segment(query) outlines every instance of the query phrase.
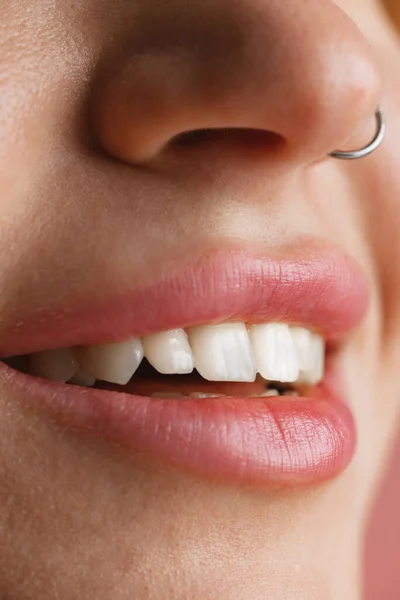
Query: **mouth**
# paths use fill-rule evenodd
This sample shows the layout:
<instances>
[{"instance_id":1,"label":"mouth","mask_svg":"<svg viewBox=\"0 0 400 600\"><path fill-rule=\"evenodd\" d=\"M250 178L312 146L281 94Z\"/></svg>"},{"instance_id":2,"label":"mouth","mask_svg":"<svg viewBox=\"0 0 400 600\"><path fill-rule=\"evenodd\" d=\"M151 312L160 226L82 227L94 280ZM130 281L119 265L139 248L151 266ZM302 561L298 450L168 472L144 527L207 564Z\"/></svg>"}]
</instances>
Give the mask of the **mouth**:
<instances>
[{"instance_id":1,"label":"mouth","mask_svg":"<svg viewBox=\"0 0 400 600\"><path fill-rule=\"evenodd\" d=\"M273 323L249 325L242 323L227 323L223 324L194 327L187 330L175 329L119 342L50 350L4 359L5 364L21 372L49 380L80 386L155 398L191 398L202 399L211 397L242 396L248 397L305 396L323 379L325 358L325 343L322 336L306 328L282 323Z\"/></svg>"},{"instance_id":2,"label":"mouth","mask_svg":"<svg viewBox=\"0 0 400 600\"><path fill-rule=\"evenodd\" d=\"M186 270L138 294L147 298L145 305L131 294L129 309L118 312L120 298L104 306L91 306L91 318L83 320L87 308L68 312L68 320L50 315L39 322L27 319L25 328L16 337L11 329L3 335L2 362L0 366L0 383L4 389L57 418L91 436L94 432L134 453L144 452L152 459L211 478L275 485L308 485L328 479L341 472L350 461L355 449L355 424L342 391L337 359L343 342L365 314L368 299L365 281L348 259L320 252L316 259L288 261L244 257L240 254L216 256ZM124 329L128 335L117 338ZM136 319L125 317L135 313Z\"/></svg>"}]
</instances>

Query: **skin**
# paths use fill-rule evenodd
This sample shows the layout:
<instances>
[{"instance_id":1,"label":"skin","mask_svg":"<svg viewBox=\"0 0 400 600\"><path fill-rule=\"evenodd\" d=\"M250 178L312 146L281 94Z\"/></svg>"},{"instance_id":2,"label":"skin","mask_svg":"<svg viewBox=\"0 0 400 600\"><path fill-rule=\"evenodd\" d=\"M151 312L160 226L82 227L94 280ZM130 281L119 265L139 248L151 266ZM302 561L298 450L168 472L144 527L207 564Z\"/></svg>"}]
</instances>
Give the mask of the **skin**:
<instances>
[{"instance_id":1,"label":"skin","mask_svg":"<svg viewBox=\"0 0 400 600\"><path fill-rule=\"evenodd\" d=\"M384 467L400 410L398 372L400 365L400 236L398 141L400 134L400 46L391 23L379 4L372 1L285 0L221 0L215 1L89 0L85 3L43 0L4 0L0 7L0 179L1 199L0 238L0 332L30 313L95 297L110 287L147 284L183 257L194 260L208 249L261 245L272 250L295 245L300 237L329 239L353 257L367 276L372 302L363 324L350 338L340 355L347 398L356 419L359 439L356 456L343 475L317 488L283 491L213 483L124 452L97 439L74 434L37 414L20 396L0 393L0 596L5 600L70 600L77 598L163 600L315 599L356 600L360 595L362 545L368 513ZM220 126L234 128L250 119L254 127L275 132L285 141L280 151L274 152L274 138L260 147L233 136L183 151L165 144L181 131ZM389 127L386 142L371 158L351 163L326 158L329 150L362 146L374 132L373 112L381 101ZM183 66L182 56L191 63L190 78ZM162 39L161 51L150 53Z\"/></svg>"}]
</instances>

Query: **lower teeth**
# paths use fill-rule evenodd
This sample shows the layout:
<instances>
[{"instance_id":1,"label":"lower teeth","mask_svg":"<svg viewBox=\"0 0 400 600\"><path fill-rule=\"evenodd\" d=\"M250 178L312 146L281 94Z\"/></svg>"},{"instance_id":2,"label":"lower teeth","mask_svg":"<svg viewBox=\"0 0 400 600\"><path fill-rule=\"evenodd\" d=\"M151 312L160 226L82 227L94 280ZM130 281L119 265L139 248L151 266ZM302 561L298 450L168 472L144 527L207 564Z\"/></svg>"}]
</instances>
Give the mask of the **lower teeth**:
<instances>
[{"instance_id":1,"label":"lower teeth","mask_svg":"<svg viewBox=\"0 0 400 600\"><path fill-rule=\"evenodd\" d=\"M187 398L195 399L222 398L229 396L225 394L197 392L192 393L188 396L183 395L183 394L167 392L158 392L151 394L150 398L169 399L189 399ZM270 389L265 392L257 394L253 394L246 396L249 398L277 397L281 396L286 397L300 397L300 392L293 390L289 390L281 392L276 389Z\"/></svg>"},{"instance_id":2,"label":"lower teeth","mask_svg":"<svg viewBox=\"0 0 400 600\"><path fill-rule=\"evenodd\" d=\"M242 389L237 389L235 393L230 393L230 390L225 393L218 393L214 391L207 392L203 391L192 392L186 391L182 393L171 391L166 392L158 391L150 393L151 389L149 384L149 390L143 389L133 390L135 389L124 390L124 386L117 386L119 389L113 391L129 393L133 395L162 399L199 399L235 397L261 398L270 397L299 397L303 395L309 396L310 389L301 391L289 388L282 384L273 382L265 382L259 375L257 380L259 393L247 393ZM67 384L82 387L93 387L99 389L105 389L112 390L111 385L96 379L90 374L80 370ZM29 364L26 356L22 356L4 360L2 361L12 368L24 373L29 373ZM268 384L276 387L267 388ZM187 389L188 385L183 385ZM193 380L192 384L196 384Z\"/></svg>"},{"instance_id":3,"label":"lower teeth","mask_svg":"<svg viewBox=\"0 0 400 600\"><path fill-rule=\"evenodd\" d=\"M189 398L195 398L200 399L209 398L226 397L225 395L221 394L215 394L211 393L209 394L201 392L197 392L190 394Z\"/></svg>"}]
</instances>

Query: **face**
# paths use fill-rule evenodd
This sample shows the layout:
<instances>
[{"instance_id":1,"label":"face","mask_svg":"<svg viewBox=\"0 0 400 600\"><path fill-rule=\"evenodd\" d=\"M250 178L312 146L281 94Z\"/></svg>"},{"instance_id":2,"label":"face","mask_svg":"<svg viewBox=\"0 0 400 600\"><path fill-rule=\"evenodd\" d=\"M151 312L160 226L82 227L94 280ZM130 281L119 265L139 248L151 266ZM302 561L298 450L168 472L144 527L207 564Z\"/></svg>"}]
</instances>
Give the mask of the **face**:
<instances>
[{"instance_id":1,"label":"face","mask_svg":"<svg viewBox=\"0 0 400 600\"><path fill-rule=\"evenodd\" d=\"M379 6L364 2L240 0L154 2L150 0L90 0L84 3L6 0L0 8L0 179L2 214L0 221L0 357L0 467L1 595L8 598L178 599L357 598L364 521L389 446L399 408L400 226L398 165L400 48ZM374 136L378 103L388 124L386 140L373 155L355 162L328 157L332 150L360 148Z\"/></svg>"}]
</instances>

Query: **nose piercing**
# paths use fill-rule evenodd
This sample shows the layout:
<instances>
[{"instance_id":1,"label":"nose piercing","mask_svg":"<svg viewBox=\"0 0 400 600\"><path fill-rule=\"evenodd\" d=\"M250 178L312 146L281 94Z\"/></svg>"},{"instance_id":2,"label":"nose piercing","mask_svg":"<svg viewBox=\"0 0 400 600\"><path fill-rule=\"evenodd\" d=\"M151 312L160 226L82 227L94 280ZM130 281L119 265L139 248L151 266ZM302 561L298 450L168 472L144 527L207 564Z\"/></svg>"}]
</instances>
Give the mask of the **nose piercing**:
<instances>
[{"instance_id":1,"label":"nose piercing","mask_svg":"<svg viewBox=\"0 0 400 600\"><path fill-rule=\"evenodd\" d=\"M376 150L381 144L385 136L386 130L386 124L384 120L382 112L379 105L375 113L377 125L377 131L372 141L366 146L358 150L350 151L344 151L336 150L328 154L330 156L337 159L353 160L362 158L370 154Z\"/></svg>"}]
</instances>

